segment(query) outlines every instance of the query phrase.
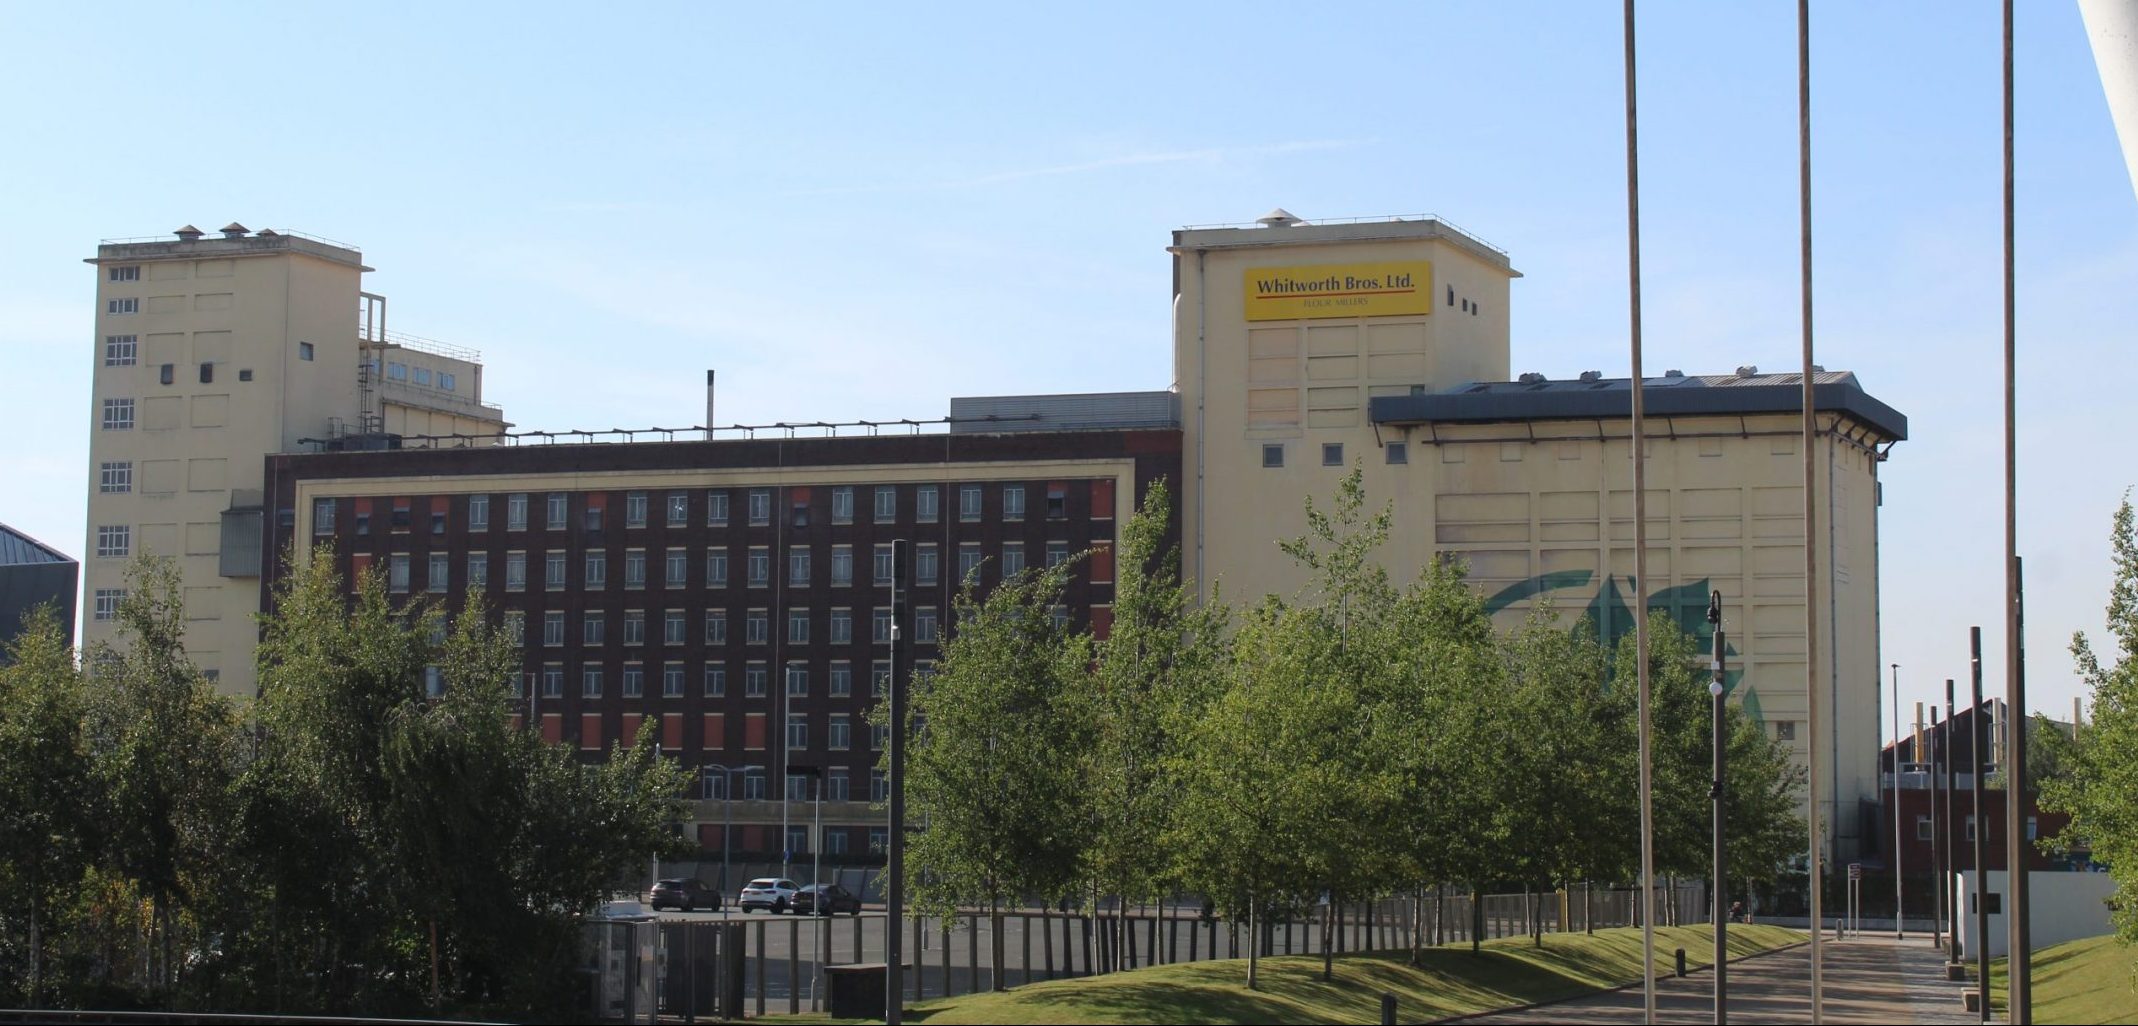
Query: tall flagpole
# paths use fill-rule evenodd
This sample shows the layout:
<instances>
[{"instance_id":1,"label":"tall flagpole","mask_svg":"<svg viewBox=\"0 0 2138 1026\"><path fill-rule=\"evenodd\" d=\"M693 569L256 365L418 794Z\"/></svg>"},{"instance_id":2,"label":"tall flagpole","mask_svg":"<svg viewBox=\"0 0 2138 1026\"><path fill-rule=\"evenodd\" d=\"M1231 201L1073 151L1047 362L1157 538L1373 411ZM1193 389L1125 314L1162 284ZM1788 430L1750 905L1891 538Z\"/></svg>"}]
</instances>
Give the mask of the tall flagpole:
<instances>
[{"instance_id":1,"label":"tall flagpole","mask_svg":"<svg viewBox=\"0 0 2138 1026\"><path fill-rule=\"evenodd\" d=\"M2002 11L2003 185L2003 296L2004 442L2007 714L2004 718L2006 733L2006 822L2008 882L2009 1021L2015 1024L2031 1023L2031 965L2029 881L2023 854L2031 841L2024 836L2027 713L2025 691L2020 562L2016 547L2016 399L2013 1L2003 0Z\"/></svg>"},{"instance_id":2,"label":"tall flagpole","mask_svg":"<svg viewBox=\"0 0 2138 1026\"><path fill-rule=\"evenodd\" d=\"M1640 872L1644 1021L1655 1022L1657 1005L1654 924L1654 875L1652 773L1652 723L1648 628L1644 596L1650 585L1646 573L1645 460L1641 310L1635 23L1635 0L1624 0L1624 82L1626 113L1626 142L1631 392L1630 437L1633 472L1634 563L1635 621L1638 693Z\"/></svg>"},{"instance_id":3,"label":"tall flagpole","mask_svg":"<svg viewBox=\"0 0 2138 1026\"><path fill-rule=\"evenodd\" d=\"M1810 810L1808 879L1811 917L1811 1022L1823 1023L1823 989L1822 908L1823 862L1820 750L1822 706L1818 676L1817 553L1815 546L1816 502L1814 463L1816 433L1813 328L1813 301L1809 9L1809 0L1798 0L1800 248L1802 371L1802 433L1806 623L1808 797Z\"/></svg>"}]
</instances>

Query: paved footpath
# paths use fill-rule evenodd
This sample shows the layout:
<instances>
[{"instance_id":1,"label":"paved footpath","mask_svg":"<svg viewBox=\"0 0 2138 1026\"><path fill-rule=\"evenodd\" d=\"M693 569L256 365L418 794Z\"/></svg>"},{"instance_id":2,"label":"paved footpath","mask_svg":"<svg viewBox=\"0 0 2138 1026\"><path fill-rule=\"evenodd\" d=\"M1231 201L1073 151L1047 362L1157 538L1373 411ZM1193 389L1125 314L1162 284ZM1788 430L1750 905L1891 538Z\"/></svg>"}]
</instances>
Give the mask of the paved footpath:
<instances>
[{"instance_id":1,"label":"paved footpath","mask_svg":"<svg viewBox=\"0 0 2138 1026\"><path fill-rule=\"evenodd\" d=\"M1920 936L1897 942L1888 934L1823 942L1824 1021L1834 1023L1972 1024L1979 1018L1963 1010L1960 984L1943 981L1942 955ZM1736 1023L1810 1023L1810 948L1806 945L1733 962L1729 969L1729 1017ZM1526 1010L1474 1017L1460 1021L1479 1023L1640 1023L1644 998L1639 985L1629 988ZM1712 974L1701 970L1682 978L1666 975L1658 979L1658 1023L1713 1022Z\"/></svg>"}]
</instances>

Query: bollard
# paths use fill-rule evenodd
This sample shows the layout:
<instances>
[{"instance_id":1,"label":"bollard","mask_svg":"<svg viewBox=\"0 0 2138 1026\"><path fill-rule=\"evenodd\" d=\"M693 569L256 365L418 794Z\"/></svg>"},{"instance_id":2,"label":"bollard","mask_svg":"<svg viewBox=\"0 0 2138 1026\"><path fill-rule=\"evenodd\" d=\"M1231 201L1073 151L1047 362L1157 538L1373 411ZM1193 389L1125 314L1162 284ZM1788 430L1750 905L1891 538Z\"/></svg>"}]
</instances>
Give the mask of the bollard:
<instances>
[{"instance_id":1,"label":"bollard","mask_svg":"<svg viewBox=\"0 0 2138 1026\"><path fill-rule=\"evenodd\" d=\"M1384 992L1380 998L1380 1023L1384 1026L1395 1026L1397 1020L1396 1016L1397 1000L1394 994Z\"/></svg>"},{"instance_id":2,"label":"bollard","mask_svg":"<svg viewBox=\"0 0 2138 1026\"><path fill-rule=\"evenodd\" d=\"M1683 977L1687 975L1687 962L1685 949L1677 948L1675 954L1675 974L1679 977Z\"/></svg>"}]
</instances>

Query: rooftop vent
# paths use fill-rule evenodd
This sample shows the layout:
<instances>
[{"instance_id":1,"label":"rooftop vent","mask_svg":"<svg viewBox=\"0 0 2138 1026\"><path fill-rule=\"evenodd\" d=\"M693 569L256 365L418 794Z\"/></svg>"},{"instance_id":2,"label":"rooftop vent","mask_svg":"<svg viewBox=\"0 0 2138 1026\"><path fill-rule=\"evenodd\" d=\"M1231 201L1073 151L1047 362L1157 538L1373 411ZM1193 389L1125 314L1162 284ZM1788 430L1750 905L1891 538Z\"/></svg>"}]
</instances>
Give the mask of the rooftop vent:
<instances>
[{"instance_id":1,"label":"rooftop vent","mask_svg":"<svg viewBox=\"0 0 2138 1026\"><path fill-rule=\"evenodd\" d=\"M1265 227L1289 227L1301 224L1303 220L1280 207L1257 219L1257 223Z\"/></svg>"},{"instance_id":2,"label":"rooftop vent","mask_svg":"<svg viewBox=\"0 0 2138 1026\"><path fill-rule=\"evenodd\" d=\"M1737 376L1749 378L1759 374L1759 368L1755 365L1744 365L1737 367L1736 372Z\"/></svg>"},{"instance_id":3,"label":"rooftop vent","mask_svg":"<svg viewBox=\"0 0 2138 1026\"><path fill-rule=\"evenodd\" d=\"M1825 368L1821 365L1816 363L1811 365L1811 371L1814 373L1825 373Z\"/></svg>"},{"instance_id":4,"label":"rooftop vent","mask_svg":"<svg viewBox=\"0 0 2138 1026\"><path fill-rule=\"evenodd\" d=\"M1525 372L1518 377L1518 382L1522 384L1540 384L1547 381L1546 376L1541 373L1535 372Z\"/></svg>"},{"instance_id":5,"label":"rooftop vent","mask_svg":"<svg viewBox=\"0 0 2138 1026\"><path fill-rule=\"evenodd\" d=\"M275 237L280 234L270 228L268 229L262 229L257 232L255 236L264 238L271 237Z\"/></svg>"},{"instance_id":6,"label":"rooftop vent","mask_svg":"<svg viewBox=\"0 0 2138 1026\"><path fill-rule=\"evenodd\" d=\"M225 239L241 239L250 231L240 223L234 221L220 230Z\"/></svg>"},{"instance_id":7,"label":"rooftop vent","mask_svg":"<svg viewBox=\"0 0 2138 1026\"><path fill-rule=\"evenodd\" d=\"M1665 371L1663 376L1668 379L1682 378L1685 376L1683 371L1679 369L1670 369Z\"/></svg>"},{"instance_id":8,"label":"rooftop vent","mask_svg":"<svg viewBox=\"0 0 2138 1026\"><path fill-rule=\"evenodd\" d=\"M1600 381L1602 376L1600 371L1592 370L1580 372L1579 380L1583 382L1595 382Z\"/></svg>"},{"instance_id":9,"label":"rooftop vent","mask_svg":"<svg viewBox=\"0 0 2138 1026\"><path fill-rule=\"evenodd\" d=\"M175 231L176 237L182 241L191 242L199 240L205 234L195 226L189 224Z\"/></svg>"}]
</instances>

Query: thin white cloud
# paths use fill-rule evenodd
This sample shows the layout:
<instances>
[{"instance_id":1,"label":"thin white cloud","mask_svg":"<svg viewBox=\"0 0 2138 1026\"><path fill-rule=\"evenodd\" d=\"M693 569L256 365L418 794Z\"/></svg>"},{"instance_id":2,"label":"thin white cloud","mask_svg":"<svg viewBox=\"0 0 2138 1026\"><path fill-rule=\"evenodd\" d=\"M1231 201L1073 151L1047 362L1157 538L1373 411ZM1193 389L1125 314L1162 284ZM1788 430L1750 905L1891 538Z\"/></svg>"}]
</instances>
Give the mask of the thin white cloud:
<instances>
[{"instance_id":1,"label":"thin white cloud","mask_svg":"<svg viewBox=\"0 0 2138 1026\"><path fill-rule=\"evenodd\" d=\"M997 171L965 177L905 183L881 182L791 190L776 194L786 196L815 196L973 188L1046 177L1068 176L1131 167L1195 162L1218 163L1244 159L1350 148L1366 144L1367 140L1296 140L1271 144L1131 154L1065 164Z\"/></svg>"}]
</instances>

